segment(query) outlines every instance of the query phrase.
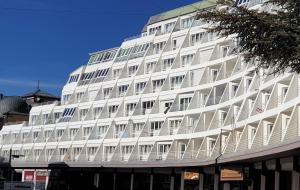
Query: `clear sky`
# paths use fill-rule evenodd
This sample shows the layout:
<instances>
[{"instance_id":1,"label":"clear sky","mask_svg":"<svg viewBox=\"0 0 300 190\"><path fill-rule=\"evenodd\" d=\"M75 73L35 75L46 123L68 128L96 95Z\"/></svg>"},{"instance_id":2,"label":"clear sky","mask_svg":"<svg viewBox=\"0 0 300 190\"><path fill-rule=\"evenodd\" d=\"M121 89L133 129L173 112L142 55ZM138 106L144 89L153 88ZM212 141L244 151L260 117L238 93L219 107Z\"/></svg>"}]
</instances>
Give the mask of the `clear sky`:
<instances>
[{"instance_id":1,"label":"clear sky","mask_svg":"<svg viewBox=\"0 0 300 190\"><path fill-rule=\"evenodd\" d=\"M20 95L36 89L38 79L40 83L41 88L57 95L60 95L62 87L68 78L68 74L80 66L87 63L88 57L88 53L108 48L120 46L124 38L139 34L144 25L150 16L175 8L192 3L197 2L197 0L0 0L0 93L7 95Z\"/></svg>"}]
</instances>

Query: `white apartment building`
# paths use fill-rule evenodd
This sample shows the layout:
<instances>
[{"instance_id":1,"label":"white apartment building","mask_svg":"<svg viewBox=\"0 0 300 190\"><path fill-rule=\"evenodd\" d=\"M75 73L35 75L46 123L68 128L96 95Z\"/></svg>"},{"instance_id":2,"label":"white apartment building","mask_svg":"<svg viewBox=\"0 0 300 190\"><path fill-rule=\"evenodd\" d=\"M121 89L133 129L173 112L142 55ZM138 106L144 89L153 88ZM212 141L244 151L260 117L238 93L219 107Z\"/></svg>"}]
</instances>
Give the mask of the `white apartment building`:
<instances>
[{"instance_id":1,"label":"white apartment building","mask_svg":"<svg viewBox=\"0 0 300 190\"><path fill-rule=\"evenodd\" d=\"M274 181L279 179L274 163L281 165L281 170L291 172L292 190L299 188L299 174L295 168L299 161L296 151L300 145L300 125L299 121L300 107L300 79L298 74L286 73L277 76L265 75L255 72L255 60L246 63L243 56L235 53L234 49L238 47L238 40L231 36L225 38L207 31L209 24L196 17L199 11L215 9L215 1L203 1L151 17L140 35L127 39L118 47L91 53L86 65L84 65L72 72L62 91L62 101L46 105L36 106L31 109L29 123L4 126L0 132L1 152L4 162L8 162L10 149L16 155L25 155L17 159L12 159L12 165L17 168L46 167L50 164L63 162L70 167L139 168L173 168L204 167L204 173L222 175L211 170L217 164L235 163L240 162L249 164L242 170L246 173L245 168L253 168L261 171L265 168L274 172ZM237 3L252 8L261 8L260 2L255 0L245 0ZM259 174L259 186L261 190L266 189L267 174ZM204 187L203 177L199 176L199 189L211 189ZM232 189L235 183L224 183L223 189ZM170 177L170 188L176 189L174 178ZM184 189L184 175L182 172L180 190ZM214 189L218 188L218 180L214 178ZM273 68L269 68L265 73L271 73ZM254 188L255 183L250 183L249 188Z\"/></svg>"}]
</instances>

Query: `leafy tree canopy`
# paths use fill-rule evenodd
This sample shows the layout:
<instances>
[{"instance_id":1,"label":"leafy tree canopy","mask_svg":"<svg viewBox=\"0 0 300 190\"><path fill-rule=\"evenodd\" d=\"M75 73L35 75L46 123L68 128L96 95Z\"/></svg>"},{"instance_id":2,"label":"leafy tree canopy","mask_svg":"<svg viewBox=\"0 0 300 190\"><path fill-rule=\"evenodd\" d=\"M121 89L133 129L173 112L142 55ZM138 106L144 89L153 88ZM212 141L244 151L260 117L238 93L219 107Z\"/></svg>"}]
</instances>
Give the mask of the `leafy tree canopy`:
<instances>
[{"instance_id":1,"label":"leafy tree canopy","mask_svg":"<svg viewBox=\"0 0 300 190\"><path fill-rule=\"evenodd\" d=\"M262 69L272 68L273 73L281 73L287 71L300 73L300 0L271 0L263 4L264 8L258 9L253 9L242 6L237 6L235 2L226 0L218 3L221 5L231 5L229 10L219 9L212 11L199 13L198 17L212 24L211 30L216 32L223 36L236 35L239 40L239 45L238 52L244 54L246 61L249 61L254 59L258 60L257 69L264 68Z\"/></svg>"}]
</instances>

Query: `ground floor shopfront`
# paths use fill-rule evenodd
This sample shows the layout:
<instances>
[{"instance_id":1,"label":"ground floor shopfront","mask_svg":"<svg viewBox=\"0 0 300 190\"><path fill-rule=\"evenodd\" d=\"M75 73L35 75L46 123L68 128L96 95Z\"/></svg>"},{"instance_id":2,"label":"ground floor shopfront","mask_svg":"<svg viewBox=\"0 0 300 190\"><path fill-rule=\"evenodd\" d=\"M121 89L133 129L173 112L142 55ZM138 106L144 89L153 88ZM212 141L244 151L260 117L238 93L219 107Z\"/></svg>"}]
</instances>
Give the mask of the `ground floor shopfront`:
<instances>
[{"instance_id":1,"label":"ground floor shopfront","mask_svg":"<svg viewBox=\"0 0 300 190\"><path fill-rule=\"evenodd\" d=\"M46 189L53 190L117 190L299 190L300 177L299 172L299 156L280 158L250 163L232 163L213 165L202 167L204 166L183 167L127 168L91 167L68 167L63 164L57 164L53 167L45 169L18 169L22 174L21 180L26 181L31 181L42 189L40 183L46 185ZM37 175L45 174L45 178ZM36 179L43 179L43 181L39 181Z\"/></svg>"},{"instance_id":2,"label":"ground floor shopfront","mask_svg":"<svg viewBox=\"0 0 300 190\"><path fill-rule=\"evenodd\" d=\"M231 162L205 166L175 167L149 167L146 162L144 167L126 167L126 163L123 167L109 167L105 166L95 167L86 167L80 166L76 167L70 166L64 163L58 163L50 165L44 168L25 167L21 168L13 167L12 180L17 181L32 182L35 186L35 190L41 190L45 189L54 190L300 190L300 163L299 156L283 157L265 160L255 160L239 162ZM2 177L9 179L6 175L9 176L6 168L2 168L1 173Z\"/></svg>"}]
</instances>

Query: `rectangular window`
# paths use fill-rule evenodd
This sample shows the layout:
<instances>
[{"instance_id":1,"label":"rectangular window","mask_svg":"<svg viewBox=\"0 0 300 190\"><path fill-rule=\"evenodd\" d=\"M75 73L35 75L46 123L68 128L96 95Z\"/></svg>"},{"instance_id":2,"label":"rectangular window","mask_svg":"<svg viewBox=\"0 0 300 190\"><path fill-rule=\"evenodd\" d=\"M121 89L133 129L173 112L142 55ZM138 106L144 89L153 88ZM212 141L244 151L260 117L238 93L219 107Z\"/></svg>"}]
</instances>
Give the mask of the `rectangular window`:
<instances>
[{"instance_id":1,"label":"rectangular window","mask_svg":"<svg viewBox=\"0 0 300 190\"><path fill-rule=\"evenodd\" d=\"M123 97L126 93L129 86L130 85L121 85L123 86L119 86L118 89L118 95L119 97Z\"/></svg>"},{"instance_id":2,"label":"rectangular window","mask_svg":"<svg viewBox=\"0 0 300 190\"><path fill-rule=\"evenodd\" d=\"M194 54L190 54L188 55L182 56L181 59L181 67L185 67L186 66L191 65L194 57Z\"/></svg>"},{"instance_id":3,"label":"rectangular window","mask_svg":"<svg viewBox=\"0 0 300 190\"><path fill-rule=\"evenodd\" d=\"M146 63L146 66L145 73L148 74L152 72L157 62L148 62L150 63Z\"/></svg>"},{"instance_id":4,"label":"rectangular window","mask_svg":"<svg viewBox=\"0 0 300 190\"><path fill-rule=\"evenodd\" d=\"M111 105L113 106L109 106L109 117L114 117L118 109L118 106L120 105Z\"/></svg>"},{"instance_id":5,"label":"rectangular window","mask_svg":"<svg viewBox=\"0 0 300 190\"><path fill-rule=\"evenodd\" d=\"M153 106L155 101L144 101L146 102L142 102L142 110L143 114L147 114L151 112Z\"/></svg>"},{"instance_id":6,"label":"rectangular window","mask_svg":"<svg viewBox=\"0 0 300 190\"><path fill-rule=\"evenodd\" d=\"M135 91L136 95L137 95L143 92L144 89L146 85L146 82L139 82L141 83L136 83L135 87Z\"/></svg>"},{"instance_id":7,"label":"rectangular window","mask_svg":"<svg viewBox=\"0 0 300 190\"><path fill-rule=\"evenodd\" d=\"M88 109L80 109L79 112L79 117L81 121L84 120L88 112Z\"/></svg>"},{"instance_id":8,"label":"rectangular window","mask_svg":"<svg viewBox=\"0 0 300 190\"><path fill-rule=\"evenodd\" d=\"M181 28L183 29L190 28L192 25L194 18L195 17L190 17L188 18L182 19L181 22Z\"/></svg>"},{"instance_id":9,"label":"rectangular window","mask_svg":"<svg viewBox=\"0 0 300 190\"><path fill-rule=\"evenodd\" d=\"M93 113L94 119L97 119L99 116L103 108L104 107L97 107L93 108Z\"/></svg>"},{"instance_id":10,"label":"rectangular window","mask_svg":"<svg viewBox=\"0 0 300 190\"><path fill-rule=\"evenodd\" d=\"M84 96L84 92L80 92L76 93L76 98L77 102L80 102L83 96Z\"/></svg>"},{"instance_id":11,"label":"rectangular window","mask_svg":"<svg viewBox=\"0 0 300 190\"><path fill-rule=\"evenodd\" d=\"M180 111L183 111L187 109L190 102L192 98L193 97L188 97L184 98L180 98Z\"/></svg>"},{"instance_id":12,"label":"rectangular window","mask_svg":"<svg viewBox=\"0 0 300 190\"><path fill-rule=\"evenodd\" d=\"M165 33L171 33L173 30L175 26L175 22L173 22L165 24Z\"/></svg>"},{"instance_id":13,"label":"rectangular window","mask_svg":"<svg viewBox=\"0 0 300 190\"><path fill-rule=\"evenodd\" d=\"M128 73L129 77L134 76L135 75L138 68L138 65L136 65L128 67Z\"/></svg>"},{"instance_id":14,"label":"rectangular window","mask_svg":"<svg viewBox=\"0 0 300 190\"><path fill-rule=\"evenodd\" d=\"M103 90L103 93L104 99L110 98L109 97L112 90L112 87L108 88L104 88Z\"/></svg>"},{"instance_id":15,"label":"rectangular window","mask_svg":"<svg viewBox=\"0 0 300 190\"><path fill-rule=\"evenodd\" d=\"M164 122L162 121L154 121L156 122L151 122L150 129L150 136L157 136L159 133L162 126Z\"/></svg>"},{"instance_id":16,"label":"rectangular window","mask_svg":"<svg viewBox=\"0 0 300 190\"><path fill-rule=\"evenodd\" d=\"M115 138L121 138L123 133L124 133L124 132L126 128L126 124L117 124L116 126L115 124L114 137Z\"/></svg>"},{"instance_id":17,"label":"rectangular window","mask_svg":"<svg viewBox=\"0 0 300 190\"><path fill-rule=\"evenodd\" d=\"M195 33L197 34L192 34L190 40L191 46L195 45L200 44L203 37L203 33Z\"/></svg>"},{"instance_id":18,"label":"rectangular window","mask_svg":"<svg viewBox=\"0 0 300 190\"><path fill-rule=\"evenodd\" d=\"M164 59L163 61L162 70L165 71L171 68L174 62L175 58L167 58L169 59Z\"/></svg>"},{"instance_id":19,"label":"rectangular window","mask_svg":"<svg viewBox=\"0 0 300 190\"><path fill-rule=\"evenodd\" d=\"M166 41L162 42L161 42L153 44L153 50L154 54L158 54L161 53L166 43Z\"/></svg>"},{"instance_id":20,"label":"rectangular window","mask_svg":"<svg viewBox=\"0 0 300 190\"><path fill-rule=\"evenodd\" d=\"M171 77L171 90L180 88L180 87L185 76L183 75L179 76Z\"/></svg>"},{"instance_id":21,"label":"rectangular window","mask_svg":"<svg viewBox=\"0 0 300 190\"><path fill-rule=\"evenodd\" d=\"M130 104L126 104L126 116L127 116L131 115L134 111L136 106L136 103L128 103Z\"/></svg>"},{"instance_id":22,"label":"rectangular window","mask_svg":"<svg viewBox=\"0 0 300 190\"><path fill-rule=\"evenodd\" d=\"M132 134L133 138L134 137L140 136L139 135L141 132L145 124L146 123L141 122L143 123L133 123Z\"/></svg>"},{"instance_id":23,"label":"rectangular window","mask_svg":"<svg viewBox=\"0 0 300 190\"><path fill-rule=\"evenodd\" d=\"M77 75L71 75L68 82L69 83L77 82L79 77L79 74L75 74Z\"/></svg>"},{"instance_id":24,"label":"rectangular window","mask_svg":"<svg viewBox=\"0 0 300 190\"><path fill-rule=\"evenodd\" d=\"M121 72L122 69L114 69L113 72L113 79L116 79L120 76Z\"/></svg>"},{"instance_id":25,"label":"rectangular window","mask_svg":"<svg viewBox=\"0 0 300 190\"><path fill-rule=\"evenodd\" d=\"M165 79L161 79L157 80L153 80L152 82L153 86L153 92L157 92L160 91L160 90L164 83Z\"/></svg>"},{"instance_id":26,"label":"rectangular window","mask_svg":"<svg viewBox=\"0 0 300 190\"><path fill-rule=\"evenodd\" d=\"M108 130L109 126L107 125L102 125L104 126L99 126L97 127L96 136L97 139L101 139L104 138L105 135Z\"/></svg>"}]
</instances>

